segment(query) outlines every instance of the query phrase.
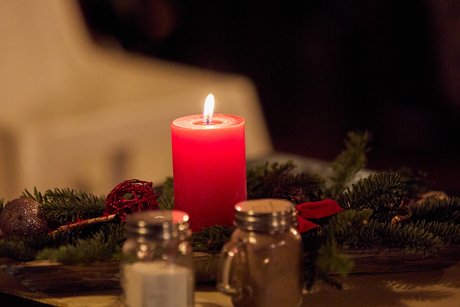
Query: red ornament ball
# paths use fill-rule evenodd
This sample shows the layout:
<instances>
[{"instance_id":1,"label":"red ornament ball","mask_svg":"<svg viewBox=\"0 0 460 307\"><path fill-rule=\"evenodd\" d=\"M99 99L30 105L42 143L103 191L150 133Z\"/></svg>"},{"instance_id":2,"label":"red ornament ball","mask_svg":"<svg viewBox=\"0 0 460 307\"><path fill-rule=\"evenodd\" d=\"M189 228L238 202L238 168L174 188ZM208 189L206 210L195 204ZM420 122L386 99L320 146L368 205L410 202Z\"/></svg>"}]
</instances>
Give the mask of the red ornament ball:
<instances>
[{"instance_id":1,"label":"red ornament ball","mask_svg":"<svg viewBox=\"0 0 460 307\"><path fill-rule=\"evenodd\" d=\"M108 195L105 202L106 207L104 215L116 214L122 221L126 221L126 216L135 212L146 210L153 210L159 207L157 199L158 198L154 191L152 182L143 181L136 179L130 179L118 184Z\"/></svg>"},{"instance_id":2,"label":"red ornament ball","mask_svg":"<svg viewBox=\"0 0 460 307\"><path fill-rule=\"evenodd\" d=\"M47 222L39 213L40 203L30 198L18 198L7 203L0 214L0 229L3 235L8 236L16 235L25 236L47 233Z\"/></svg>"}]
</instances>

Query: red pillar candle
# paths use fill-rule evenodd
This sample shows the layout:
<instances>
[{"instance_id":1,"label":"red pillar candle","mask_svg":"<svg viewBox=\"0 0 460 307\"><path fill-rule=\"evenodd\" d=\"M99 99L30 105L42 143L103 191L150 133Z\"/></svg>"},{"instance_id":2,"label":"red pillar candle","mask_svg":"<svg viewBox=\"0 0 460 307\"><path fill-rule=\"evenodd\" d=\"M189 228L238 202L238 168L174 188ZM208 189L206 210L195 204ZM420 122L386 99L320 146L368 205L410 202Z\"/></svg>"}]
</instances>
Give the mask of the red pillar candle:
<instances>
[{"instance_id":1,"label":"red pillar candle","mask_svg":"<svg viewBox=\"0 0 460 307\"><path fill-rule=\"evenodd\" d=\"M246 200L246 171L244 125L244 118L238 116L221 114L213 114L205 111L204 115L194 115L182 117L174 120L171 124L173 169L174 183L174 199L175 209L187 212L190 217L190 224L193 231L198 231L206 227L221 225L227 226L231 225L234 219L234 205L241 201ZM211 96L207 96L207 104Z\"/></svg>"}]
</instances>

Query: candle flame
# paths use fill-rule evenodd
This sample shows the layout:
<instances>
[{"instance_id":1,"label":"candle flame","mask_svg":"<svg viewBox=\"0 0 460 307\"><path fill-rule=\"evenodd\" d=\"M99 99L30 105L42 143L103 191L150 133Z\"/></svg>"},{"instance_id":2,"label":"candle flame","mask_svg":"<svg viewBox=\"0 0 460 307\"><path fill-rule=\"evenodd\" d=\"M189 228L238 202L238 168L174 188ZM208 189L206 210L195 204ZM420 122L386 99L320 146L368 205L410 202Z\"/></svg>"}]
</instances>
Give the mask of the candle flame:
<instances>
[{"instance_id":1,"label":"candle flame","mask_svg":"<svg viewBox=\"0 0 460 307\"><path fill-rule=\"evenodd\" d=\"M205 100L203 116L203 122L207 124L211 123L213 119L212 120L213 115L214 105L214 96L211 92L206 98Z\"/></svg>"}]
</instances>

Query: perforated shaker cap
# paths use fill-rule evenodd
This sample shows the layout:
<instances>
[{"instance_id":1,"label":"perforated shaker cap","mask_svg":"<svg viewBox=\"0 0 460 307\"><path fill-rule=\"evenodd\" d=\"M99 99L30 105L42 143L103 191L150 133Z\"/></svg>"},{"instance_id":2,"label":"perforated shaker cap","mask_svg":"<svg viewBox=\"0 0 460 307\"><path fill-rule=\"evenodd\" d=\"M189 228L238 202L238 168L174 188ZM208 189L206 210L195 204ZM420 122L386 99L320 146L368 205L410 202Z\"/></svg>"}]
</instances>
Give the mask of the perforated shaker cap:
<instances>
[{"instance_id":1,"label":"perforated shaker cap","mask_svg":"<svg viewBox=\"0 0 460 307\"><path fill-rule=\"evenodd\" d=\"M128 236L138 236L161 240L167 240L176 238L183 239L187 238L190 234L188 222L189 218L188 214L182 211L176 210L155 210L151 211L141 211L128 216L126 222L126 232Z\"/></svg>"},{"instance_id":2,"label":"perforated shaker cap","mask_svg":"<svg viewBox=\"0 0 460 307\"><path fill-rule=\"evenodd\" d=\"M240 202L235 205L235 225L240 228L246 230L258 232L265 232L274 233L287 231L290 227L295 225L295 208L293 203L287 200L281 199L267 198L269 199L263 199L251 200Z\"/></svg>"}]
</instances>

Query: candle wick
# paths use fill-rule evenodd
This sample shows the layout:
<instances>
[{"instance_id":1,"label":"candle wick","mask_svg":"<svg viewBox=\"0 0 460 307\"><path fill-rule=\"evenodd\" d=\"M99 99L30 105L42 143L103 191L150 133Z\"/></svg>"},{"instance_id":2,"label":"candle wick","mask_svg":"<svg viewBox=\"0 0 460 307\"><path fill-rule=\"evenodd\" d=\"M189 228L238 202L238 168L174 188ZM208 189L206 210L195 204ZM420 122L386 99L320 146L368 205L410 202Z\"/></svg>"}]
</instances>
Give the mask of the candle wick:
<instances>
[{"instance_id":1,"label":"candle wick","mask_svg":"<svg viewBox=\"0 0 460 307\"><path fill-rule=\"evenodd\" d=\"M207 125L209 125L212 121L211 116L207 115L206 115L203 120L203 122Z\"/></svg>"}]
</instances>

